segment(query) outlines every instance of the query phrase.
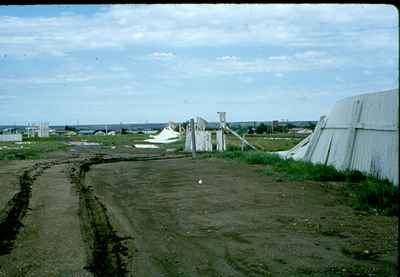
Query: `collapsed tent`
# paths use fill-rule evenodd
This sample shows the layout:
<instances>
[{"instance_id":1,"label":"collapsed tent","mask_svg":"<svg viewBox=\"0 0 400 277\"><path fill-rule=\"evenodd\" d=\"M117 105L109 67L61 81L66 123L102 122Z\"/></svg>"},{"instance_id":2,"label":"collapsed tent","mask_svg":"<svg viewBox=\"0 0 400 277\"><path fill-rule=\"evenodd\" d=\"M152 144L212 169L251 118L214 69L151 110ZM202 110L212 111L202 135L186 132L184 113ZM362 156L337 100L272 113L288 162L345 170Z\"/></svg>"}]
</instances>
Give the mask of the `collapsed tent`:
<instances>
[{"instance_id":1,"label":"collapsed tent","mask_svg":"<svg viewBox=\"0 0 400 277\"><path fill-rule=\"evenodd\" d=\"M165 128L158 134L156 135L150 135L151 139L148 139L144 140L144 141L152 143L159 143L163 144L166 143L170 143L178 141L180 136L180 133L175 131L170 127L169 126Z\"/></svg>"},{"instance_id":2,"label":"collapsed tent","mask_svg":"<svg viewBox=\"0 0 400 277\"><path fill-rule=\"evenodd\" d=\"M337 102L328 117L322 116L313 133L289 151L275 152L283 158L290 158L324 164L331 165L340 170L358 170L382 179L386 178L398 187L399 181L398 170L399 162L398 89L387 91L360 95L343 99Z\"/></svg>"}]
</instances>

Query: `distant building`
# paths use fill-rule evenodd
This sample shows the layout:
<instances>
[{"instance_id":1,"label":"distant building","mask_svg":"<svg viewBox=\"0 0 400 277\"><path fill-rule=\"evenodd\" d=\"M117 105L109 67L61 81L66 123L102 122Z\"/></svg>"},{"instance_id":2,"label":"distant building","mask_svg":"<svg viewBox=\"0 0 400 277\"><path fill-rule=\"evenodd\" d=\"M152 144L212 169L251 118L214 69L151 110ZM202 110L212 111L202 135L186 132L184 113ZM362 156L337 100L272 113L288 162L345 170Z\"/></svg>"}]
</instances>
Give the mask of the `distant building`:
<instances>
[{"instance_id":1,"label":"distant building","mask_svg":"<svg viewBox=\"0 0 400 277\"><path fill-rule=\"evenodd\" d=\"M0 142L13 142L17 141L18 142L22 141L22 135L20 134L1 134L0 137Z\"/></svg>"},{"instance_id":2,"label":"distant building","mask_svg":"<svg viewBox=\"0 0 400 277\"><path fill-rule=\"evenodd\" d=\"M79 133L81 135L90 135L94 134L94 131L92 130L80 130Z\"/></svg>"},{"instance_id":3,"label":"distant building","mask_svg":"<svg viewBox=\"0 0 400 277\"><path fill-rule=\"evenodd\" d=\"M40 123L38 129L38 137L49 137L49 123Z\"/></svg>"},{"instance_id":4,"label":"distant building","mask_svg":"<svg viewBox=\"0 0 400 277\"><path fill-rule=\"evenodd\" d=\"M144 130L142 131L144 135L145 134L150 135L155 134L159 132L158 130Z\"/></svg>"}]
</instances>

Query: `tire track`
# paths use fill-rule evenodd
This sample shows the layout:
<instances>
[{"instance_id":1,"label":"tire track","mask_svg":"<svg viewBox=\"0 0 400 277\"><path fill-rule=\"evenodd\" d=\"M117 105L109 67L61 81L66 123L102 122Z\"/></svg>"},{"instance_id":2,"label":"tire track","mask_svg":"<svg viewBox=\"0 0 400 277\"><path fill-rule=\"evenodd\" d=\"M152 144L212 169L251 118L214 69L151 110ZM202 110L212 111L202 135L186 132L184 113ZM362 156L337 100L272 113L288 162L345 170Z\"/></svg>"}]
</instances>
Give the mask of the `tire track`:
<instances>
[{"instance_id":1,"label":"tire track","mask_svg":"<svg viewBox=\"0 0 400 277\"><path fill-rule=\"evenodd\" d=\"M22 221L28 211L29 201L31 197L32 185L36 178L41 175L44 170L51 167L55 162L48 162L46 163L38 163L29 169L25 170L19 179L20 191L13 196L13 198L9 200L5 208L0 213L0 255L9 254L12 249L19 230L23 225Z\"/></svg>"},{"instance_id":2,"label":"tire track","mask_svg":"<svg viewBox=\"0 0 400 277\"><path fill-rule=\"evenodd\" d=\"M7 203L4 209L0 213L0 256L2 255L9 254L13 248L15 241L20 229L23 225L22 222L29 209L29 203L32 193L32 186L34 182L43 172L45 170L55 165L74 162L72 160L63 160L59 161L55 161L39 162L23 172L19 179L20 191L13 196Z\"/></svg>"},{"instance_id":3,"label":"tire track","mask_svg":"<svg viewBox=\"0 0 400 277\"><path fill-rule=\"evenodd\" d=\"M120 237L110 222L107 212L107 208L99 199L95 194L93 188L85 185L85 174L89 171L91 166L96 164L120 162L125 161L136 161L159 160L185 158L189 156L180 154L179 156L139 156L127 158L115 157L110 157L106 158L99 156L83 161L72 168L70 176L73 183L76 185L79 192L79 213L82 231L87 249L87 254L89 263L87 267L95 276L129 276L129 271L127 267L130 259L127 240L132 239L129 237Z\"/></svg>"}]
</instances>

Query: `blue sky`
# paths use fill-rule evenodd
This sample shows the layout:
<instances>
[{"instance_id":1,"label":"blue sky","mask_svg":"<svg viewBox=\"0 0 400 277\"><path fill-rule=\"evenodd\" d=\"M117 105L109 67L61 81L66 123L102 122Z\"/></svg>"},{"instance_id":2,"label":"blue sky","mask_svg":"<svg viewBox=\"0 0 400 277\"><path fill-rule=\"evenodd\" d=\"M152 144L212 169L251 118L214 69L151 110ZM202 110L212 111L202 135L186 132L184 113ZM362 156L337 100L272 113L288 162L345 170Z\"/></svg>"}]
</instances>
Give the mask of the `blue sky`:
<instances>
[{"instance_id":1,"label":"blue sky","mask_svg":"<svg viewBox=\"0 0 400 277\"><path fill-rule=\"evenodd\" d=\"M327 114L337 100L358 94L398 88L398 11L391 5L270 5L170 5L72 5L0 6L0 124L8 124L46 121L52 124L74 124L78 119L81 124L185 121L194 116L201 116L210 121L218 121L217 111L226 111L228 121L257 121L278 119L301 120L316 120L322 115Z\"/></svg>"}]
</instances>

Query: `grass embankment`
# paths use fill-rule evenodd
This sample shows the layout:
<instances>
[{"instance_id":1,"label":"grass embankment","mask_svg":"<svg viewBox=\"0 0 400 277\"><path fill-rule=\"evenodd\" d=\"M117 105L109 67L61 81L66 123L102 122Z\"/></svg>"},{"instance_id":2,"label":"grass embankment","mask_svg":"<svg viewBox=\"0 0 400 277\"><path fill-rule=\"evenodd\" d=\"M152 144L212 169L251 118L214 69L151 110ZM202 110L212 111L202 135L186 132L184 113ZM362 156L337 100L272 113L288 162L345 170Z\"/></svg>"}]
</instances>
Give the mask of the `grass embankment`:
<instances>
[{"instance_id":1,"label":"grass embankment","mask_svg":"<svg viewBox=\"0 0 400 277\"><path fill-rule=\"evenodd\" d=\"M332 166L317 164L313 164L309 162L297 161L290 159L285 160L276 155L260 152L249 152L230 151L216 154L217 157L238 160L250 164L257 164L266 165L265 168L259 169L260 173L275 177L277 181L302 181L309 180L323 182L329 181L340 182L345 182L344 192L350 199L353 208L370 212L374 212L383 215L397 215L399 210L399 206L398 202L400 194L399 189L387 180L380 180L372 176L367 176L359 171L339 171Z\"/></svg>"}]
</instances>

